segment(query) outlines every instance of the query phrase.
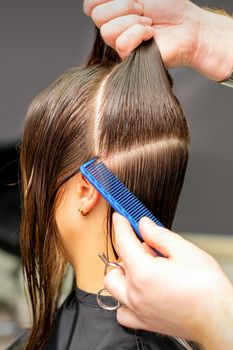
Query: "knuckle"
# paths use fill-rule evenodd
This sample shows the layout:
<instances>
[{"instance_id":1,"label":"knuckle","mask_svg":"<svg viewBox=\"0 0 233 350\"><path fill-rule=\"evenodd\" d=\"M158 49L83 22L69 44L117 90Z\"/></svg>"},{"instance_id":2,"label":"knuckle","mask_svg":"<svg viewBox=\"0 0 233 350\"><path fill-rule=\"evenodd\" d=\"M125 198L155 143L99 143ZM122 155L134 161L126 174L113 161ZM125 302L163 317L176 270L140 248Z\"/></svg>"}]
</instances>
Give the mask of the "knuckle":
<instances>
[{"instance_id":1,"label":"knuckle","mask_svg":"<svg viewBox=\"0 0 233 350\"><path fill-rule=\"evenodd\" d=\"M103 24L100 29L101 36L103 37L103 38L107 43L111 41L112 37L113 36L111 31L110 30L109 26L107 24Z\"/></svg>"},{"instance_id":2,"label":"knuckle","mask_svg":"<svg viewBox=\"0 0 233 350\"><path fill-rule=\"evenodd\" d=\"M134 25L134 28L135 34L140 35L144 34L144 33L146 29L146 27L142 24L138 23Z\"/></svg>"},{"instance_id":3,"label":"knuckle","mask_svg":"<svg viewBox=\"0 0 233 350\"><path fill-rule=\"evenodd\" d=\"M129 13L131 12L135 12L134 2L132 1L126 1L125 7Z\"/></svg>"},{"instance_id":4,"label":"knuckle","mask_svg":"<svg viewBox=\"0 0 233 350\"><path fill-rule=\"evenodd\" d=\"M88 16L92 15L91 14L90 4L88 0L84 0L83 5L83 9L84 13Z\"/></svg>"},{"instance_id":5,"label":"knuckle","mask_svg":"<svg viewBox=\"0 0 233 350\"><path fill-rule=\"evenodd\" d=\"M122 41L119 37L116 41L115 46L116 51L120 53L120 54L124 54L122 53L126 54L126 46L124 42L122 42ZM120 242L119 241L117 245L118 247L120 246Z\"/></svg>"},{"instance_id":6,"label":"knuckle","mask_svg":"<svg viewBox=\"0 0 233 350\"><path fill-rule=\"evenodd\" d=\"M137 14L130 14L127 16L124 17L127 18L127 23L129 27L131 27L137 24L143 24L142 18L143 17Z\"/></svg>"},{"instance_id":7,"label":"knuckle","mask_svg":"<svg viewBox=\"0 0 233 350\"><path fill-rule=\"evenodd\" d=\"M98 7L95 7L92 12L91 16L94 23L99 27L104 24L102 17L101 11L100 11Z\"/></svg>"},{"instance_id":8,"label":"knuckle","mask_svg":"<svg viewBox=\"0 0 233 350\"><path fill-rule=\"evenodd\" d=\"M120 5L121 10L124 11L125 14L133 14L138 11L135 10L135 1L131 0L121 0L120 4L119 2L118 5L119 7Z\"/></svg>"}]
</instances>

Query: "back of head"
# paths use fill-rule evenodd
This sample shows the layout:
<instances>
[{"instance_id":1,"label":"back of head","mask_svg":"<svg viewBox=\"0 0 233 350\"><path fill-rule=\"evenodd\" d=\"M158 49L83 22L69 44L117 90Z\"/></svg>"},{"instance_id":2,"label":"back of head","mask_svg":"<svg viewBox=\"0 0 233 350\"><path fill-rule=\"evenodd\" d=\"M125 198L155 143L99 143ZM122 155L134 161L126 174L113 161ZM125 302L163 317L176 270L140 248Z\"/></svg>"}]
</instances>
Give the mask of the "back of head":
<instances>
[{"instance_id":1,"label":"back of head","mask_svg":"<svg viewBox=\"0 0 233 350\"><path fill-rule=\"evenodd\" d=\"M98 155L113 171L143 202L160 220L167 227L171 227L183 181L188 158L189 133L187 124L181 108L172 91L172 82L164 67L157 47L154 41L144 43L125 61L121 62L114 52L105 46L98 36L95 47L87 66L71 70L61 77L34 100L29 109L22 143L21 166L23 181L23 214L21 230L21 241L23 264L28 283L33 310L33 328L27 349L42 349L46 341L54 320L65 266L64 249L55 220L56 201L62 190L64 184L79 171L81 164Z\"/></svg>"},{"instance_id":2,"label":"back of head","mask_svg":"<svg viewBox=\"0 0 233 350\"><path fill-rule=\"evenodd\" d=\"M141 200L160 220L167 228L171 227L184 177L188 158L189 131L187 123L180 105L172 91L172 80L165 69L156 42L152 40L142 44L127 60L115 66L103 81L97 95L97 105L95 127L95 146L96 152L108 165L133 193L137 195Z\"/></svg>"}]
</instances>

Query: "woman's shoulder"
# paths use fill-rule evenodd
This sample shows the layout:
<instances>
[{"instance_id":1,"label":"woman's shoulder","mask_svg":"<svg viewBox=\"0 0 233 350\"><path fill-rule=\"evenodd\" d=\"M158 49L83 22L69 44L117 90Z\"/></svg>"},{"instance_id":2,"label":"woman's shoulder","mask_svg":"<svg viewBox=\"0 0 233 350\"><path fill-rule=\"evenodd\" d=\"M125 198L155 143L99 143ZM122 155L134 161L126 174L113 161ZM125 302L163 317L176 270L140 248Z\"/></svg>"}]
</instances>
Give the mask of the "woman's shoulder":
<instances>
[{"instance_id":1,"label":"woman's shoulder","mask_svg":"<svg viewBox=\"0 0 233 350\"><path fill-rule=\"evenodd\" d=\"M24 350L28 339L30 334L30 329L25 329L21 330L19 336L18 334L18 338L5 350Z\"/></svg>"}]
</instances>

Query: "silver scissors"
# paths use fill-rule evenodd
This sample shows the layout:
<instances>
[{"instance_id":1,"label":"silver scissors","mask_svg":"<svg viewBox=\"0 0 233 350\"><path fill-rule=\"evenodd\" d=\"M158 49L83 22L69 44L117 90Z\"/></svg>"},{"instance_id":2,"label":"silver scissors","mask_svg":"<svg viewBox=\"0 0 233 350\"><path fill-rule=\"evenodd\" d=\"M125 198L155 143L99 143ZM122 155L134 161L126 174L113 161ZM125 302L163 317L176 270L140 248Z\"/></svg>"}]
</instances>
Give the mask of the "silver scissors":
<instances>
[{"instance_id":1,"label":"silver scissors","mask_svg":"<svg viewBox=\"0 0 233 350\"><path fill-rule=\"evenodd\" d=\"M118 309L120 307L124 305L120 303L120 302L116 300L116 305L108 305L104 303L101 299L101 297L104 293L108 292L108 290L104 288L105 289L101 289L97 294L96 299L99 306L104 309L110 311L114 311ZM124 272L124 271L123 267L119 264L118 263L110 262L104 253L100 253L99 256L104 263L105 264L104 275L106 275L109 267L117 268Z\"/></svg>"}]
</instances>

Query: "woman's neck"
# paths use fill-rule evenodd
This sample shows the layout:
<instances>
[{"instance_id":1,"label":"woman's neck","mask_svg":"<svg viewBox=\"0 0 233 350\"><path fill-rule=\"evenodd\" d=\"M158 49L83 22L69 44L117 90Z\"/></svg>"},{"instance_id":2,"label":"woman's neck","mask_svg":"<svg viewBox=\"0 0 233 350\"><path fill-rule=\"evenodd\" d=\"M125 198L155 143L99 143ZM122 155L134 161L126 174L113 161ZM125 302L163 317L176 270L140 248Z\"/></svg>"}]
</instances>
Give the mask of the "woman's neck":
<instances>
[{"instance_id":1,"label":"woman's neck","mask_svg":"<svg viewBox=\"0 0 233 350\"><path fill-rule=\"evenodd\" d=\"M101 259L99 258L98 254L102 252L108 257L110 261L117 261L114 255L110 241L110 238L107 239L107 235L102 232L104 231L99 232L94 225L95 229L84 233L82 236L82 240L77 245L75 258L73 260L73 266L75 271L76 279L76 283L79 288L88 292L96 294L99 290L104 288L104 273L105 265Z\"/></svg>"}]
</instances>

